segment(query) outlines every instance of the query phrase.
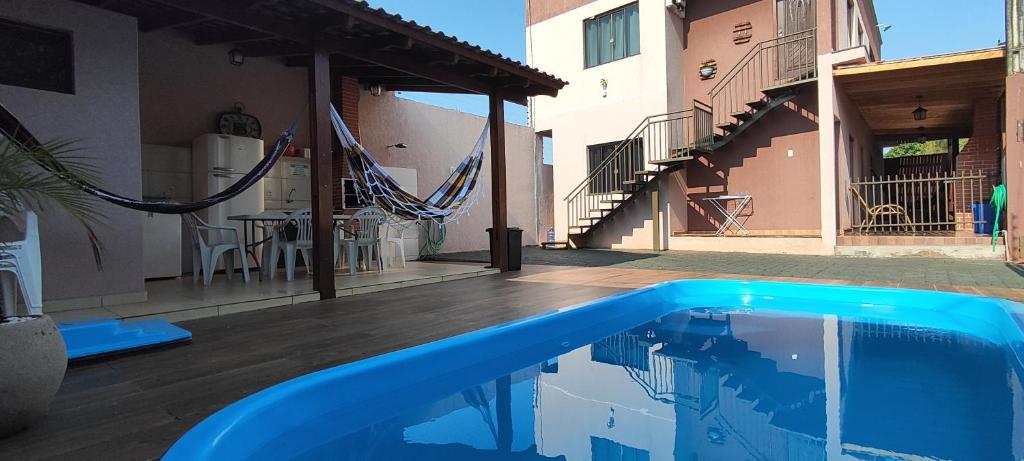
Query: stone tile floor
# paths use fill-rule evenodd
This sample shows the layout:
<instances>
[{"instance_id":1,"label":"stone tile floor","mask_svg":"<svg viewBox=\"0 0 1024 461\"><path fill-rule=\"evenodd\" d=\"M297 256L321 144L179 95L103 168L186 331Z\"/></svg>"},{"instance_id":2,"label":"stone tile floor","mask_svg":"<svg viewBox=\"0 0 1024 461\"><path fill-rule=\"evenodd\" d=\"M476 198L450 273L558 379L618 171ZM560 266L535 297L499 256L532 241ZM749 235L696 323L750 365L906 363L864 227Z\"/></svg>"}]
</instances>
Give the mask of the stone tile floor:
<instances>
[{"instance_id":1,"label":"stone tile floor","mask_svg":"<svg viewBox=\"0 0 1024 461\"><path fill-rule=\"evenodd\" d=\"M998 261L913 257L897 258L865 258L829 256L773 255L763 254L671 251L655 253L651 252L582 249L578 250L546 250L529 246L523 250L523 264L587 267L605 267L671 272L662 276L648 275L653 281L692 277L714 277L760 279L899 287L977 293L1024 301L1024 269L1016 265ZM467 252L438 255L437 259L448 261L484 261L488 257L486 252Z\"/></svg>"}]
</instances>

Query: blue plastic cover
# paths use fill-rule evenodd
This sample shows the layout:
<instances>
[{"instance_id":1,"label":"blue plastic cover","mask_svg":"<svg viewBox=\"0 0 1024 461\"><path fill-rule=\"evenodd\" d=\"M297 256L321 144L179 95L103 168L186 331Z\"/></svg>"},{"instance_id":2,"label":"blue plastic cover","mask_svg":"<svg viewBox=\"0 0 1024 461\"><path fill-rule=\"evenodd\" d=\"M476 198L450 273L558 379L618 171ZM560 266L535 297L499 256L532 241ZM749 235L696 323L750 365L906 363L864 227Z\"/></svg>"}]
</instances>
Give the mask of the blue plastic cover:
<instances>
[{"instance_id":1,"label":"blue plastic cover","mask_svg":"<svg viewBox=\"0 0 1024 461\"><path fill-rule=\"evenodd\" d=\"M305 375L274 386L232 404L195 426L172 446L163 460L290 459L337 436L377 422L413 404L434 401L461 389L543 361L674 312L699 308L729 307L783 311L798 314L830 315L965 333L1006 347L1020 359L1024 352L1024 334L1021 330L1021 305L1007 301L971 295L912 290L723 280L686 280L665 283L469 333Z\"/></svg>"},{"instance_id":2,"label":"blue plastic cover","mask_svg":"<svg viewBox=\"0 0 1024 461\"><path fill-rule=\"evenodd\" d=\"M61 323L58 327L64 340L67 350L68 359L72 360L144 348L174 342L190 340L192 336L190 332L163 320L145 320L129 321L109 319Z\"/></svg>"}]
</instances>

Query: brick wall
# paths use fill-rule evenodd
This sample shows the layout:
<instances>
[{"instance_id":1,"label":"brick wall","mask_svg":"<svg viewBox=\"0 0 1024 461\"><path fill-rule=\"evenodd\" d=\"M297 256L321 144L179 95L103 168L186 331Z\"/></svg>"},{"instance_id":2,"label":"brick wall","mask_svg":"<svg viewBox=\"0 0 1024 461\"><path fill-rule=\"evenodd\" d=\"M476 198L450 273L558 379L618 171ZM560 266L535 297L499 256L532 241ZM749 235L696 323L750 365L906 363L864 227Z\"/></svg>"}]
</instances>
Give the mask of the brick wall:
<instances>
[{"instance_id":1,"label":"brick wall","mask_svg":"<svg viewBox=\"0 0 1024 461\"><path fill-rule=\"evenodd\" d=\"M360 87L356 79L348 77L341 77L334 84L336 91L332 98L332 102L339 110L343 119L358 141L360 137L359 130L359 107ZM332 136L332 156L333 186L332 196L334 209L342 209L342 190L341 180L348 177L348 164L337 140Z\"/></svg>"},{"instance_id":2,"label":"brick wall","mask_svg":"<svg viewBox=\"0 0 1024 461\"><path fill-rule=\"evenodd\" d=\"M1000 163L1002 143L1001 132L999 125L999 100L982 100L975 103L972 135L957 157L956 162L956 168L959 173L974 172L981 173L984 177L981 189L983 194L982 201L987 202L991 196L992 187L1000 183L1001 179Z\"/></svg>"}]
</instances>

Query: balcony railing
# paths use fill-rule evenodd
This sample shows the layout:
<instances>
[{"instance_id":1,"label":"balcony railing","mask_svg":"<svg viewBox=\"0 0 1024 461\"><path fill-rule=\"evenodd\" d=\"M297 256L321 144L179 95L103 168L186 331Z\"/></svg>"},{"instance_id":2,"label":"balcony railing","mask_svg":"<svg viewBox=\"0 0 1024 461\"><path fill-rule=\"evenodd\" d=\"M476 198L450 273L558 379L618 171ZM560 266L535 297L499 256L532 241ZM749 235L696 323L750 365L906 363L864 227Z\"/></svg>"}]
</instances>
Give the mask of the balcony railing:
<instances>
[{"instance_id":1,"label":"balcony railing","mask_svg":"<svg viewBox=\"0 0 1024 461\"><path fill-rule=\"evenodd\" d=\"M854 231L864 233L909 234L918 233L968 231L975 224L985 223L983 219L975 219L973 208L974 203L985 201L987 197L984 190L985 178L982 174L966 171L864 178L852 182L848 191L851 207L851 223Z\"/></svg>"},{"instance_id":2,"label":"balcony railing","mask_svg":"<svg viewBox=\"0 0 1024 461\"><path fill-rule=\"evenodd\" d=\"M732 114L749 111L750 107L746 103L764 98L763 90L817 78L816 28L806 30L757 43L748 52L715 86L710 93L714 124L730 122Z\"/></svg>"},{"instance_id":3,"label":"balcony railing","mask_svg":"<svg viewBox=\"0 0 1024 461\"><path fill-rule=\"evenodd\" d=\"M606 207L610 203L620 203L656 173L659 162L686 159L693 150L709 149L713 141L712 117L709 106L699 101L694 101L692 109L648 116L601 162L566 197L569 227L592 224L593 213Z\"/></svg>"}]
</instances>

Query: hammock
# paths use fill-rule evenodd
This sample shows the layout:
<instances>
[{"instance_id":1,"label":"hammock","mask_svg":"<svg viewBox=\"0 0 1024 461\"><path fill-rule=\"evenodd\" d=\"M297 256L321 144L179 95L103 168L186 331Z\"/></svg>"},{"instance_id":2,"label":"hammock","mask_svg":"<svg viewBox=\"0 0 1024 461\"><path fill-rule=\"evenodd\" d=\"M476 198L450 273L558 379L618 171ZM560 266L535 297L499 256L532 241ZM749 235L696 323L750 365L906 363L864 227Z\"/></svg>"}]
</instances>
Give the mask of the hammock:
<instances>
[{"instance_id":1,"label":"hammock","mask_svg":"<svg viewBox=\"0 0 1024 461\"><path fill-rule=\"evenodd\" d=\"M350 175L357 184L357 193L362 200L376 204L405 219L418 220L433 220L443 223L456 221L465 214L476 200L479 190L477 186L482 167L484 147L488 139L489 123L485 125L473 149L438 189L424 201L403 189L398 183L353 136L350 130L332 105L331 110L332 125L349 161Z\"/></svg>"},{"instance_id":2,"label":"hammock","mask_svg":"<svg viewBox=\"0 0 1024 461\"><path fill-rule=\"evenodd\" d=\"M93 184L68 175L64 166L58 163L36 162L39 166L57 177L89 194L116 205L140 211L164 214L183 214L207 208L230 199L240 194L260 180L267 174L292 142L298 119L286 130L285 130L272 147L270 154L265 156L251 171L221 192L196 202L183 203L166 200L147 201L129 198L100 188ZM38 148L41 144L13 114L12 114L0 103L0 133L27 148Z\"/></svg>"}]
</instances>

